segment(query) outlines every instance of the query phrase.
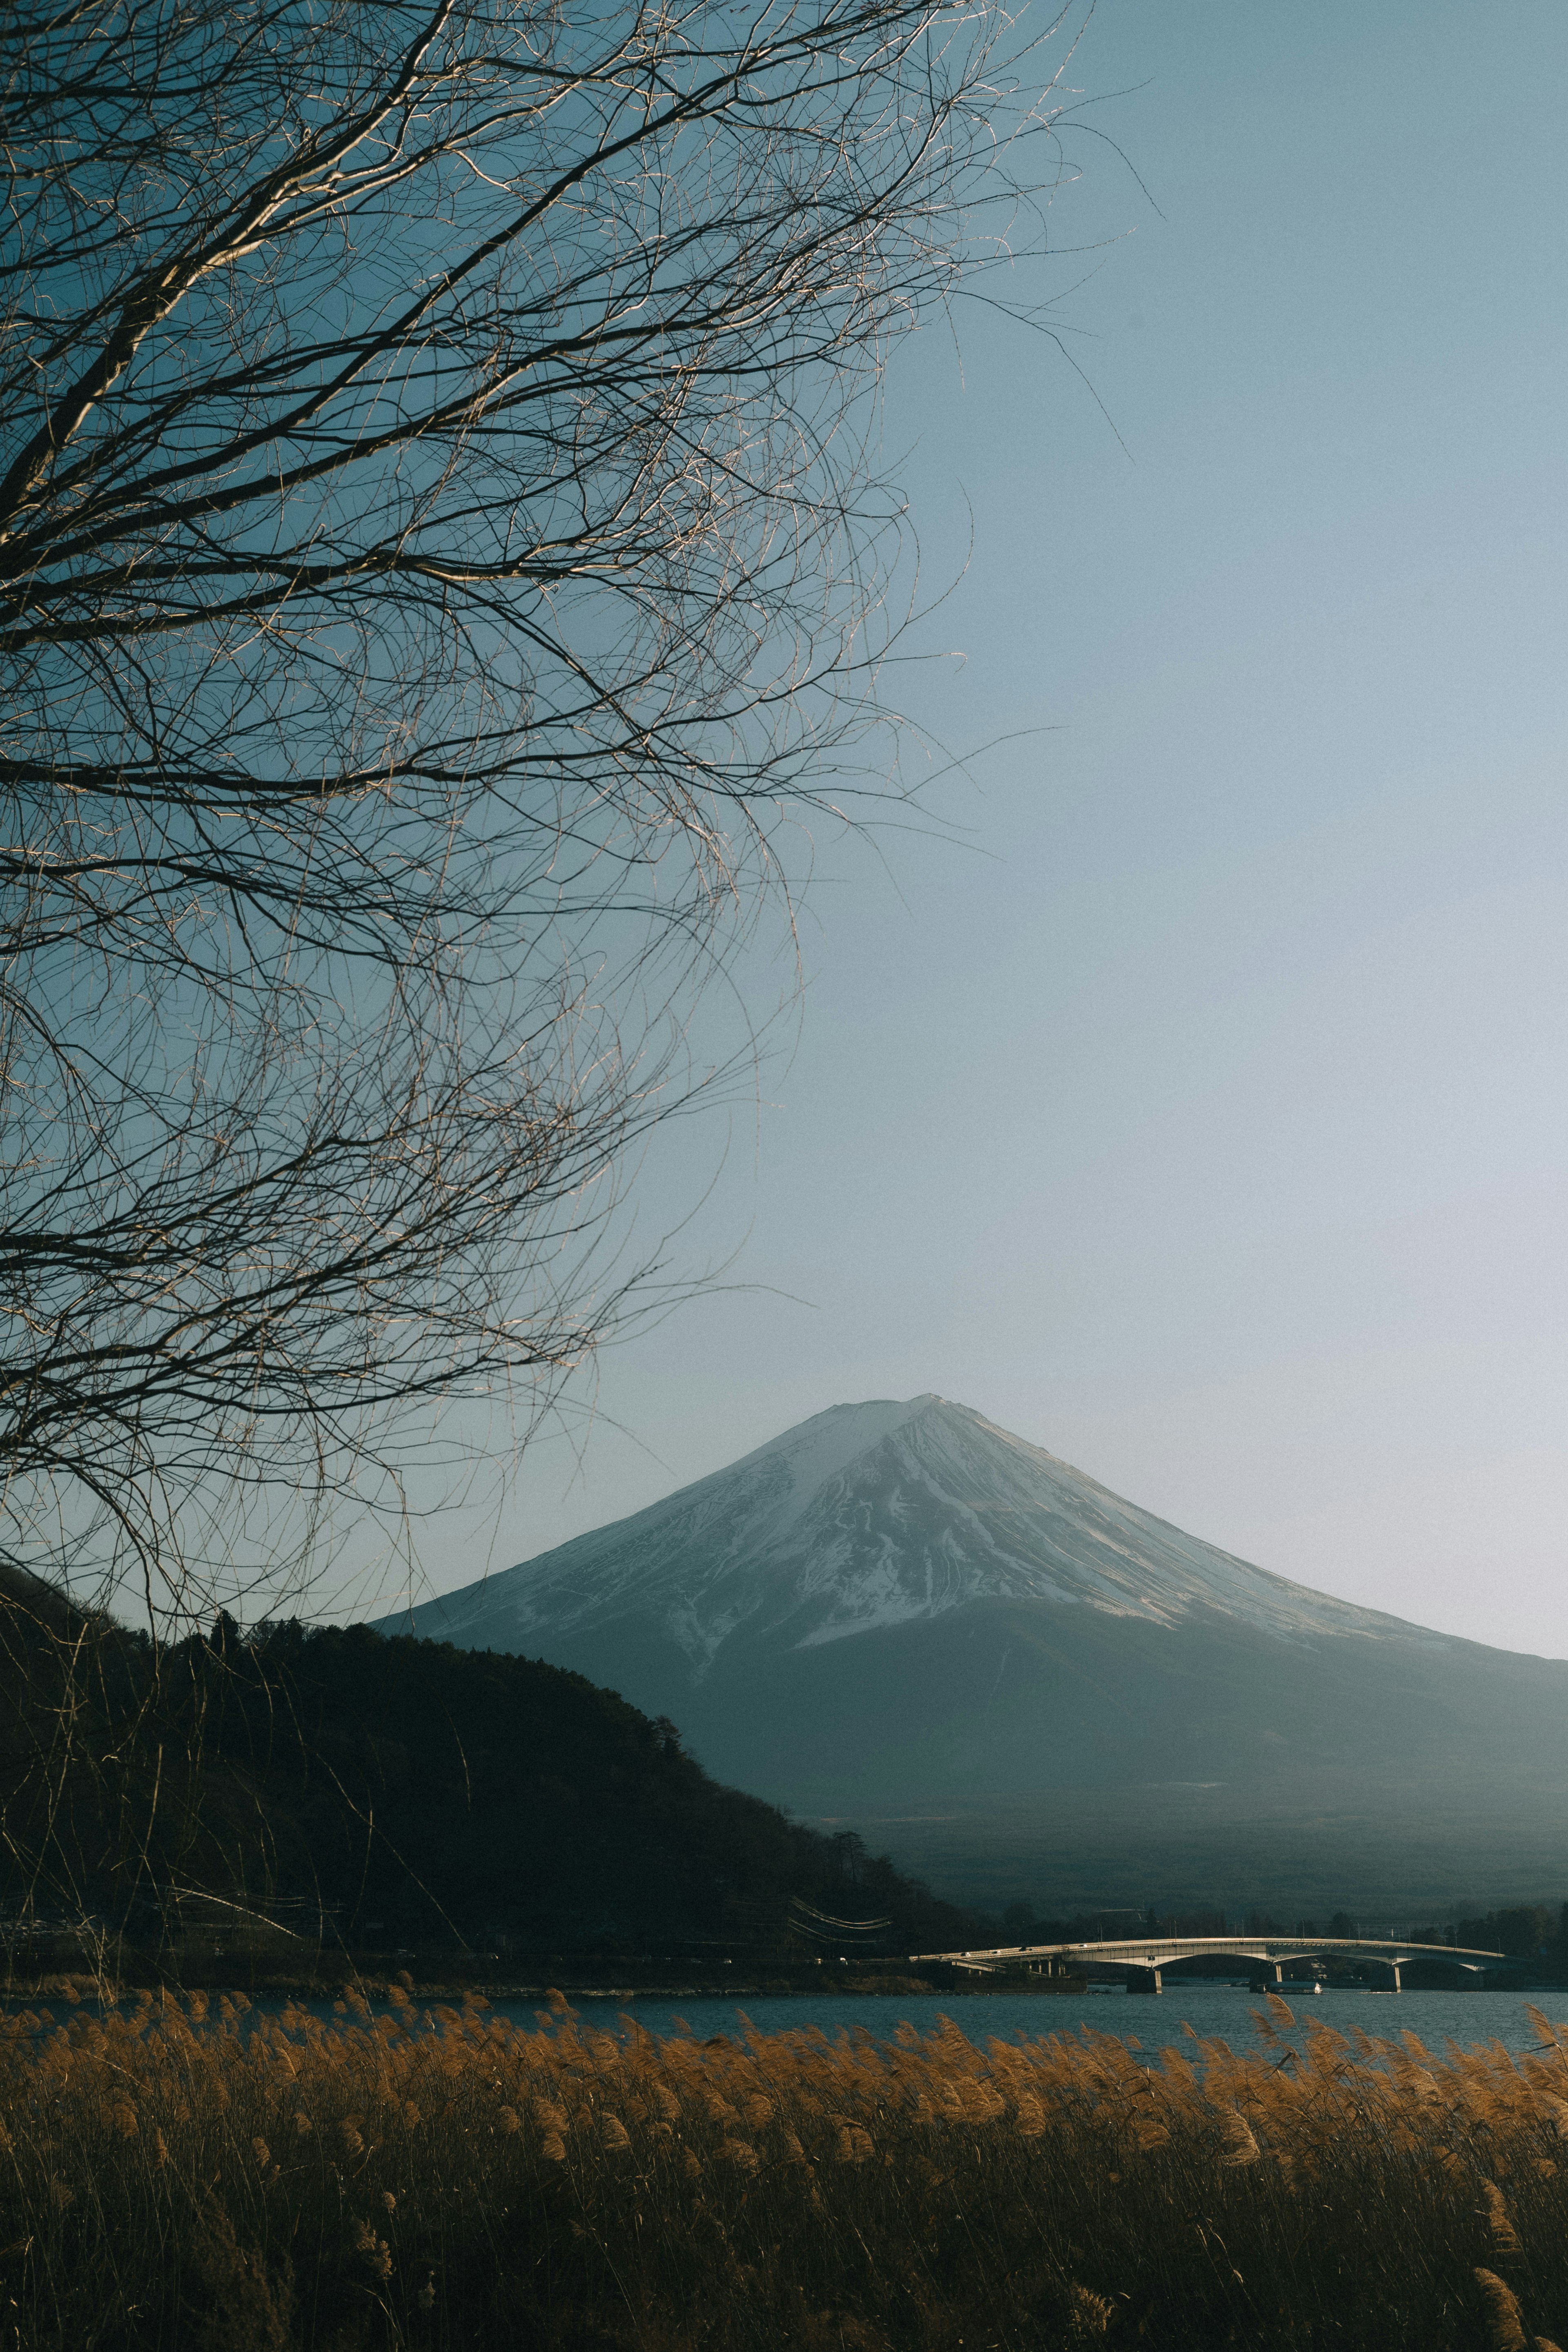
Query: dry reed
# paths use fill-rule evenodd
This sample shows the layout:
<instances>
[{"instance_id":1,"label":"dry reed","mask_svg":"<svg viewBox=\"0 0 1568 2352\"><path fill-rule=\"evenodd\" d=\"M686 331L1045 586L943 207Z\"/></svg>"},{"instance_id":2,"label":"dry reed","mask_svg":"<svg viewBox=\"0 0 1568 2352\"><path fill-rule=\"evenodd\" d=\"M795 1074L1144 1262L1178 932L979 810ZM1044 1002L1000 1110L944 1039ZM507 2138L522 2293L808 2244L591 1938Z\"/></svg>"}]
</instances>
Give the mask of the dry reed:
<instances>
[{"instance_id":1,"label":"dry reed","mask_svg":"<svg viewBox=\"0 0 1568 2352\"><path fill-rule=\"evenodd\" d=\"M950 2022L930 2036L796 2032L657 2042L628 2018L619 2037L587 2028L561 2002L537 2032L468 2008L374 2016L352 1994L330 2022L297 2008L266 2019L199 1996L9 2020L0 2047L0 2345L18 2352L351 2352L351 2347L752 2352L1111 2346L1544 2349L1568 2315L1568 2042L1541 2018L1538 2052L1516 2060L1496 2044L1435 2057L1419 2044L1299 2028L1285 2003L1271 2000L1259 2051L1191 2038L1158 2057L1094 2032L975 2047Z\"/></svg>"}]
</instances>

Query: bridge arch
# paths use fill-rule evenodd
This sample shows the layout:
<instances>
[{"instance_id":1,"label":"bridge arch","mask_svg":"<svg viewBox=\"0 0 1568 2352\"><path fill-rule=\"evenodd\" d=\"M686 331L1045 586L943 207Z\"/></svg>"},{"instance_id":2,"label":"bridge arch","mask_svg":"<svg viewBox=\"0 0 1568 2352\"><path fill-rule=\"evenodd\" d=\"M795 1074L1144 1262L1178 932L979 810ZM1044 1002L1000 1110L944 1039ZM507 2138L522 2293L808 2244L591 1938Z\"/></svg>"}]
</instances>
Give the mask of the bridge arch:
<instances>
[{"instance_id":1,"label":"bridge arch","mask_svg":"<svg viewBox=\"0 0 1568 2352\"><path fill-rule=\"evenodd\" d=\"M1110 1967L1130 1971L1130 1990L1163 1991L1163 1969L1181 1959L1207 1956L1252 1960L1279 1984L1287 1960L1349 1956L1389 1969L1394 1990L1401 1990L1401 1969L1415 1958L1433 1958L1476 1972L1506 1958L1501 1952L1389 1939L1240 1935L1233 1937L1136 1938L965 1949L909 1956L912 1964L944 1963L983 1974L1002 1974L1012 1969L1035 1969L1064 1960L1070 1967Z\"/></svg>"}]
</instances>

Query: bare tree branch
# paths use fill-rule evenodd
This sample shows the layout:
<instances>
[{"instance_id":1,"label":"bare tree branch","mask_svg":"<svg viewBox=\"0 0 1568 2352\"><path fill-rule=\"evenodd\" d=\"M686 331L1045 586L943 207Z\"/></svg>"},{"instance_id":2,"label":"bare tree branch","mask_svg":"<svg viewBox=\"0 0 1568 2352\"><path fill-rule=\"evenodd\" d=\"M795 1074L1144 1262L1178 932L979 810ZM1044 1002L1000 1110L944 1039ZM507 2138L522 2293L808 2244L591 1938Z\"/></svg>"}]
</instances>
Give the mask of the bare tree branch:
<instances>
[{"instance_id":1,"label":"bare tree branch","mask_svg":"<svg viewBox=\"0 0 1568 2352\"><path fill-rule=\"evenodd\" d=\"M94 0L61 11L17 3L0 26L6 99L0 256L0 1558L112 1589L134 1574L154 1623L187 1623L232 1594L248 1531L260 1527L279 1587L301 1569L326 1502L395 1477L397 1433L437 1399L510 1383L525 1423L609 1327L648 1269L603 1257L628 1148L709 1082L684 1041L693 996L779 882L778 824L891 772L875 688L900 507L868 462L868 405L889 341L1012 248L1013 224L1061 172L1053 99L1029 99L1010 19L953 0L767 0L561 8L545 0Z\"/></svg>"}]
</instances>

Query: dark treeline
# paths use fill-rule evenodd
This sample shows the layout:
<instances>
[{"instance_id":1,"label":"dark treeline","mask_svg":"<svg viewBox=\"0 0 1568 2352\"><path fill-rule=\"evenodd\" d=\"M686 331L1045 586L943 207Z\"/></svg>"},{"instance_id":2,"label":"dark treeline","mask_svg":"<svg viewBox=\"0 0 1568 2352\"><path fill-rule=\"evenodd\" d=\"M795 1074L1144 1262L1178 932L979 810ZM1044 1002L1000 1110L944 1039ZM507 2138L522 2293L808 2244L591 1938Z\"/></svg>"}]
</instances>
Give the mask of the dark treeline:
<instances>
[{"instance_id":1,"label":"dark treeline","mask_svg":"<svg viewBox=\"0 0 1568 2352\"><path fill-rule=\"evenodd\" d=\"M880 1933L836 1939L890 1954L967 1941L973 1923L846 1834L828 1836L710 1779L682 1748L679 1731L574 1675L533 1661L369 1632L279 1623L244 1636L231 1622L165 1651L105 1619L77 1618L47 1596L16 1594L0 1610L5 1652L0 1736L6 1914L61 1924L88 1916L145 1945L234 1914L237 1934L250 1913L358 1948L487 1948L496 1951L731 1948L822 1951L836 1934L822 1919L886 1919Z\"/></svg>"},{"instance_id":2,"label":"dark treeline","mask_svg":"<svg viewBox=\"0 0 1568 2352\"><path fill-rule=\"evenodd\" d=\"M1462 1918L1445 1927L1440 1933L1423 1930L1423 1938L1476 1948L1496 1948L1513 1958L1549 1958L1559 1966L1568 1966L1568 1905L1520 1905Z\"/></svg>"},{"instance_id":3,"label":"dark treeline","mask_svg":"<svg viewBox=\"0 0 1568 2352\"><path fill-rule=\"evenodd\" d=\"M1516 1960L1547 1959L1557 1965L1568 1964L1568 1905L1521 1904L1440 1922L1434 1920L1405 1927L1405 1939L1415 1944L1496 1951ZM1282 1923L1267 1913L1253 1911L1245 1918L1245 1931L1262 1935L1310 1936L1322 1932L1331 1937L1384 1937L1394 1932L1385 1925L1363 1926L1356 1917L1342 1910L1322 1923L1310 1919ZM1170 1932L1191 1932L1181 1927Z\"/></svg>"}]
</instances>

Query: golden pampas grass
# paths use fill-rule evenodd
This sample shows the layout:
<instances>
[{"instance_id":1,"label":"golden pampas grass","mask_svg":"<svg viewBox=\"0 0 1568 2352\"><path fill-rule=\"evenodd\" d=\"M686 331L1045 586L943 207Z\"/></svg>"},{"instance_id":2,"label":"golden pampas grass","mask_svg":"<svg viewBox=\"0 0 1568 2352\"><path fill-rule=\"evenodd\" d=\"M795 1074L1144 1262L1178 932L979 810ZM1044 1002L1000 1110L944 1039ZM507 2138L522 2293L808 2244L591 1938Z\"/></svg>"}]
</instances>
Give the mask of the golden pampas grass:
<instances>
[{"instance_id":1,"label":"golden pampas grass","mask_svg":"<svg viewBox=\"0 0 1568 2352\"><path fill-rule=\"evenodd\" d=\"M390 2278L394 2267L390 2249L385 2241L378 2237L368 2223L362 2223L355 2234L355 2249L364 2256L374 2276L383 2280Z\"/></svg>"},{"instance_id":2,"label":"golden pampas grass","mask_svg":"<svg viewBox=\"0 0 1568 2352\"><path fill-rule=\"evenodd\" d=\"M1075 2283L1070 2289L1070 2306L1069 2326L1072 2336L1077 2341L1092 2340L1106 2336L1113 2313L1113 2306L1109 2301Z\"/></svg>"},{"instance_id":3,"label":"golden pampas grass","mask_svg":"<svg viewBox=\"0 0 1568 2352\"><path fill-rule=\"evenodd\" d=\"M1490 2179L1480 2181L1485 2210L1495 2251L1500 2255L1515 2255L1522 2251L1521 2239L1510 2217L1500 2190Z\"/></svg>"},{"instance_id":4,"label":"golden pampas grass","mask_svg":"<svg viewBox=\"0 0 1568 2352\"><path fill-rule=\"evenodd\" d=\"M649 2344L675 2352L690 2310L732 2351L903 2352L921 2343L1085 2344L1146 2322L1150 2342L1188 2342L1192 2321L1255 2352L1334 2340L1352 2311L1358 2341L1414 2352L1449 2341L1465 2307L1498 2352L1534 2344L1519 2301L1551 2326L1568 2305L1568 2165L1553 2161L1565 2070L1561 2040L1512 2057L1497 2043L1435 2057L1415 2040L1342 2035L1310 2017L1283 2058L1275 2012L1262 2047L1191 2037L1157 2056L1088 2028L977 2044L951 2021L883 2039L802 2029L658 2041L628 2018L619 2034L586 2029L563 2003L537 2028L465 2004L321 2017L300 2005L226 2016L174 1998L125 2010L0 2019L0 2106L13 2137L0 2170L0 2287L26 2352L70 2352L95 2339L137 2352L184 2339L301 2352L354 2341L370 2296L389 2342L426 2343L437 2277L441 2340L499 2352L523 2342L617 2342L629 2299ZM1493 2269L1473 2271L1479 2215ZM1082 2284L1083 2273L1116 2284L1113 2300ZM121 2137L116 2102L139 2123Z\"/></svg>"},{"instance_id":5,"label":"golden pampas grass","mask_svg":"<svg viewBox=\"0 0 1568 2352\"><path fill-rule=\"evenodd\" d=\"M1517 2299L1503 2280L1489 2269L1477 2268L1474 2274L1487 2302L1489 2327L1494 2352L1529 2352L1529 2341L1524 2329L1520 2305Z\"/></svg>"}]
</instances>

